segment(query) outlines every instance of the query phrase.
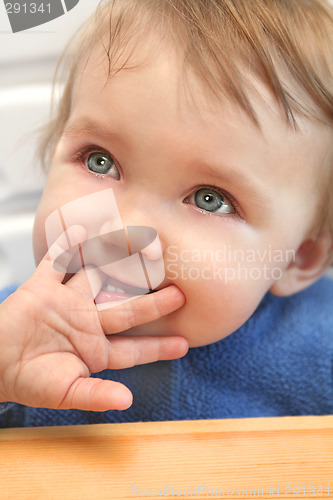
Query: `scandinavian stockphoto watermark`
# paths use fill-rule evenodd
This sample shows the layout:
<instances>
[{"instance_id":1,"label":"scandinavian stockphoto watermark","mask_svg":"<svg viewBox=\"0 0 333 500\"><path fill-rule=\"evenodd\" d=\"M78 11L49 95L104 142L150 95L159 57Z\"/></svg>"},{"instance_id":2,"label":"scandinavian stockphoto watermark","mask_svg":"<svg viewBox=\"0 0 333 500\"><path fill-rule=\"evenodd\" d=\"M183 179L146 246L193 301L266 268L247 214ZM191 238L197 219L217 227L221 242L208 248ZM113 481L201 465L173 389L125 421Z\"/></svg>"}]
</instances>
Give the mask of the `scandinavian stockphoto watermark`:
<instances>
[{"instance_id":1,"label":"scandinavian stockphoto watermark","mask_svg":"<svg viewBox=\"0 0 333 500\"><path fill-rule=\"evenodd\" d=\"M10 2L6 0L4 0L4 3L6 11L13 33L19 32L44 24L57 18L63 15L74 8L78 4L80 0L37 0L33 1L27 0L18 0Z\"/></svg>"},{"instance_id":2,"label":"scandinavian stockphoto watermark","mask_svg":"<svg viewBox=\"0 0 333 500\"><path fill-rule=\"evenodd\" d=\"M261 498L267 498L287 497L298 498L323 497L330 498L330 485L321 486L301 485L272 485L268 488L257 487L239 488L222 486L218 487L210 485L189 485L185 487L179 487L168 485L164 485L160 487L150 488L139 487L138 485L132 485L130 491L131 497L150 497L155 498L164 497L175 498L173 497L206 498Z\"/></svg>"},{"instance_id":3,"label":"scandinavian stockphoto watermark","mask_svg":"<svg viewBox=\"0 0 333 500\"><path fill-rule=\"evenodd\" d=\"M229 245L221 244L218 249L185 249L172 245L167 248L165 254L165 264L167 277L172 280L180 279L183 280L209 280L222 281L226 283L237 280L242 281L277 280L281 279L283 272L282 268L295 261L296 257L295 251L290 249L284 250L273 248L271 244L264 248L234 248L230 243Z\"/></svg>"}]
</instances>

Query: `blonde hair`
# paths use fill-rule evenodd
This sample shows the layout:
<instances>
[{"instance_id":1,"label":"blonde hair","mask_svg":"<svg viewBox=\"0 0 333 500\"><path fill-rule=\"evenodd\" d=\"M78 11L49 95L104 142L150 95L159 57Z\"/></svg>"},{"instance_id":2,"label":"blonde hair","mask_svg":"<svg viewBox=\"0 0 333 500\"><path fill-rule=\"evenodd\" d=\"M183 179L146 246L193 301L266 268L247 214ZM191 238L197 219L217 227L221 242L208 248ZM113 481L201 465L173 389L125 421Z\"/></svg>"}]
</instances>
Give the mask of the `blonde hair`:
<instances>
[{"instance_id":1,"label":"blonde hair","mask_svg":"<svg viewBox=\"0 0 333 500\"><path fill-rule=\"evenodd\" d=\"M301 114L333 124L333 9L331 4L324 0L105 0L100 3L95 15L87 21L67 52L63 61L67 71L67 82L54 119L47 130L41 149L44 164L48 162L61 135L70 113L73 84L79 69L88 59L93 48L98 42L103 46L108 60L110 76L121 69L129 67L132 56L122 57L128 45L152 32L158 32L160 36L172 45L181 58L185 76L190 69L211 94L221 100L221 94L236 102L259 127L258 119L249 96L249 84L246 76L249 71L270 87L286 118L291 127L297 128L296 116ZM332 164L330 184L325 179L325 185L333 186L333 168Z\"/></svg>"}]
</instances>

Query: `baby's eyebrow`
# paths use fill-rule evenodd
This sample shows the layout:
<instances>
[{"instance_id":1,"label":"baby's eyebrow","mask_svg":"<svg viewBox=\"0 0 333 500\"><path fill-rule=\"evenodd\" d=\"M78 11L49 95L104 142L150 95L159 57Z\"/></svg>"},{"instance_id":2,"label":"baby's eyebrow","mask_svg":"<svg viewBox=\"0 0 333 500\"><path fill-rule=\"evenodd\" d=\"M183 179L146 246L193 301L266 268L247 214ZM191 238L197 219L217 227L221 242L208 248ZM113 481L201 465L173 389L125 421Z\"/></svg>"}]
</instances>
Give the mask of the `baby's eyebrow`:
<instances>
[{"instance_id":1,"label":"baby's eyebrow","mask_svg":"<svg viewBox=\"0 0 333 500\"><path fill-rule=\"evenodd\" d=\"M68 123L65 127L63 134L64 137L82 135L86 133L92 133L99 136L104 137L110 137L111 133L104 131L106 130L93 120L88 117L84 117Z\"/></svg>"}]
</instances>

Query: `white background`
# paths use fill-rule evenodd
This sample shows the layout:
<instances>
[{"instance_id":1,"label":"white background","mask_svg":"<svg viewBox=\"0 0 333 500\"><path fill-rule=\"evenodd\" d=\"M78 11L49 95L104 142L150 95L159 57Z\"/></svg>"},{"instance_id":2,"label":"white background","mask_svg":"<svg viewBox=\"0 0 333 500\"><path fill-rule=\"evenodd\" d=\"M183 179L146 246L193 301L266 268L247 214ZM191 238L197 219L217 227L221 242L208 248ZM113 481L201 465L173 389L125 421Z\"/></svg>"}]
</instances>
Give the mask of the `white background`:
<instances>
[{"instance_id":1,"label":"white background","mask_svg":"<svg viewBox=\"0 0 333 500\"><path fill-rule=\"evenodd\" d=\"M31 234L34 216L40 198L44 180L40 165L35 153L39 135L34 131L48 122L52 81L57 60L67 42L86 18L95 10L99 0L82 0L68 13L46 24L21 32L13 34L9 22L3 0L0 4L0 289L9 284L14 283L20 284L30 276L35 268L33 260Z\"/></svg>"}]
</instances>

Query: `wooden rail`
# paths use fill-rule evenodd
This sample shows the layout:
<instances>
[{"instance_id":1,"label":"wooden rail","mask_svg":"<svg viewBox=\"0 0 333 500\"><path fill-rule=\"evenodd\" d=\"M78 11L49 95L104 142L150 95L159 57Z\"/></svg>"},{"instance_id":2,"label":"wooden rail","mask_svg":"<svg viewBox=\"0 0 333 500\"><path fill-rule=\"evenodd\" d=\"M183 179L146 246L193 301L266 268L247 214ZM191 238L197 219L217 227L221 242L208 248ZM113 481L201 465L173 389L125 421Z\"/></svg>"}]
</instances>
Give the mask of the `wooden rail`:
<instances>
[{"instance_id":1,"label":"wooden rail","mask_svg":"<svg viewBox=\"0 0 333 500\"><path fill-rule=\"evenodd\" d=\"M21 499L100 500L168 498L173 499L178 498L271 499L333 499L333 416L311 417L293 417L140 423L0 430L0 499Z\"/></svg>"}]
</instances>

